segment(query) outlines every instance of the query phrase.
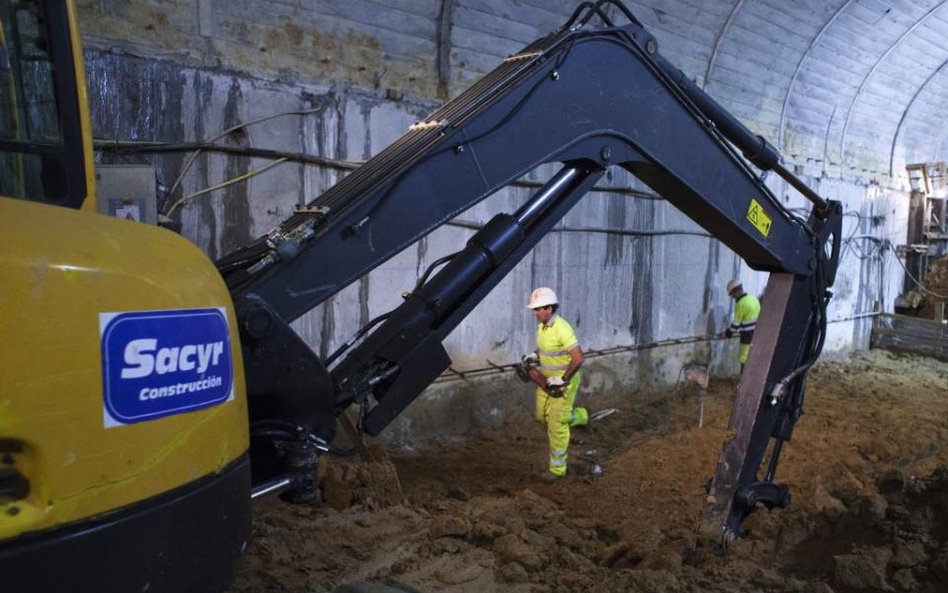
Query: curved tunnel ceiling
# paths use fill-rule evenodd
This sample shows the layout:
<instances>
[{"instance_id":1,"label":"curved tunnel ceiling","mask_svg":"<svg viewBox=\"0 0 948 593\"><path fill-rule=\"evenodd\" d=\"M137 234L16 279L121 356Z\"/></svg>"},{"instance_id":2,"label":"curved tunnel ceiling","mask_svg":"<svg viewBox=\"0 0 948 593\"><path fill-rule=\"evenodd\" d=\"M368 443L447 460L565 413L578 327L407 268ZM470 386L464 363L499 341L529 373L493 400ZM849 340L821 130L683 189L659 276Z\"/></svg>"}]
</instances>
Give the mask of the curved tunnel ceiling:
<instances>
[{"instance_id":1,"label":"curved tunnel ceiling","mask_svg":"<svg viewBox=\"0 0 948 593\"><path fill-rule=\"evenodd\" d=\"M776 145L789 165L801 165L807 174L851 177L861 181L906 181L904 164L948 159L948 61L948 0L624 0L635 15L658 37L661 52L737 116ZM409 82L426 74L428 58L435 67L441 97L470 84L507 56L561 25L582 0L312 0L296 9L271 1L273 11L257 30L241 22L256 4L235 4L218 15L221 43L208 56L232 67L299 69L304 78L339 77L364 85L371 74L375 86L387 69L409 81L402 87L431 96L431 88ZM86 8L104 36L130 34L121 12ZM180 27L169 27L149 40L175 52ZM327 58L312 66L311 49L292 34L323 42ZM248 54L228 51L254 43L270 50ZM603 5L615 23L625 19L613 4ZM297 25L292 29L283 21L289 14ZM280 51L286 52L285 61L273 63ZM342 50L325 40L341 40Z\"/></svg>"},{"instance_id":2,"label":"curved tunnel ceiling","mask_svg":"<svg viewBox=\"0 0 948 593\"><path fill-rule=\"evenodd\" d=\"M651 0L626 4L658 36L661 51L743 121L773 142L790 163L815 163L815 170L870 180L891 175L897 180L904 179L904 164L948 159L948 84L948 0ZM613 8L611 12L619 22L622 18Z\"/></svg>"}]
</instances>

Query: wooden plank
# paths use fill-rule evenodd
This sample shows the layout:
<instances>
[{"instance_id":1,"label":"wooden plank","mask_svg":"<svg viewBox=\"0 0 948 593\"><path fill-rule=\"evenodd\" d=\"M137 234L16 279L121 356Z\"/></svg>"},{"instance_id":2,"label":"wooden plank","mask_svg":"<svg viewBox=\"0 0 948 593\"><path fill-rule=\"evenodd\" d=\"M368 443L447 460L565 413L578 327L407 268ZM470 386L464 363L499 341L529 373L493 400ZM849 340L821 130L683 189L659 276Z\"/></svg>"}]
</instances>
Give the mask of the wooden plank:
<instances>
[{"instance_id":1,"label":"wooden plank","mask_svg":"<svg viewBox=\"0 0 948 593\"><path fill-rule=\"evenodd\" d=\"M873 325L870 341L871 347L923 355L948 361L948 325L932 320L899 315L885 314L875 318Z\"/></svg>"}]
</instances>

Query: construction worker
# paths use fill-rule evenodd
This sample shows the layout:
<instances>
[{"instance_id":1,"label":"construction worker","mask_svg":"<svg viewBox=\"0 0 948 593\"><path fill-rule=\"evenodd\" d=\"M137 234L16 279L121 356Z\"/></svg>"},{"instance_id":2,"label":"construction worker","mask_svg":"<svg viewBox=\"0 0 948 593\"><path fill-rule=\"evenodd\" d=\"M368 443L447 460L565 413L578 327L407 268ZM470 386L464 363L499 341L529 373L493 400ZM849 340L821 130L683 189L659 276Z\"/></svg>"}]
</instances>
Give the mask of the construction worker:
<instances>
[{"instance_id":1,"label":"construction worker","mask_svg":"<svg viewBox=\"0 0 948 593\"><path fill-rule=\"evenodd\" d=\"M729 295L735 302L733 319L731 325L722 333L729 338L735 334L739 336L740 344L738 357L742 374L750 351L753 335L760 312L760 302L755 296L745 293L740 280L734 279L727 283L727 291Z\"/></svg>"},{"instance_id":2,"label":"construction worker","mask_svg":"<svg viewBox=\"0 0 948 593\"><path fill-rule=\"evenodd\" d=\"M584 360L582 351L571 325L556 313L560 304L553 290L547 287L541 287L533 290L528 304L538 322L536 351L523 357L523 361L530 369L530 378L537 386L535 400L535 416L538 421L546 424L550 450L549 459L549 469L540 478L545 482L553 482L565 475L567 470L567 456L571 427L587 425L589 412L584 408L573 406L581 381L580 367Z\"/></svg>"}]
</instances>

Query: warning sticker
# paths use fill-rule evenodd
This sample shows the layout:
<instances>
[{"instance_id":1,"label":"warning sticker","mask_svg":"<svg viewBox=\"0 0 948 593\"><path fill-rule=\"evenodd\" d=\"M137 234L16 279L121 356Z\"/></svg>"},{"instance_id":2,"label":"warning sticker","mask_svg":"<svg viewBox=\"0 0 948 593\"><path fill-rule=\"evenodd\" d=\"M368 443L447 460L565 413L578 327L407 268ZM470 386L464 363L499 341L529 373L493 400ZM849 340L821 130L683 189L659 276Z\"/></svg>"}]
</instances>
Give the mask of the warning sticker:
<instances>
[{"instance_id":1,"label":"warning sticker","mask_svg":"<svg viewBox=\"0 0 948 593\"><path fill-rule=\"evenodd\" d=\"M762 206L755 199L751 199L747 215L747 218L753 225L764 237L768 237L772 222L772 218L767 214Z\"/></svg>"}]
</instances>

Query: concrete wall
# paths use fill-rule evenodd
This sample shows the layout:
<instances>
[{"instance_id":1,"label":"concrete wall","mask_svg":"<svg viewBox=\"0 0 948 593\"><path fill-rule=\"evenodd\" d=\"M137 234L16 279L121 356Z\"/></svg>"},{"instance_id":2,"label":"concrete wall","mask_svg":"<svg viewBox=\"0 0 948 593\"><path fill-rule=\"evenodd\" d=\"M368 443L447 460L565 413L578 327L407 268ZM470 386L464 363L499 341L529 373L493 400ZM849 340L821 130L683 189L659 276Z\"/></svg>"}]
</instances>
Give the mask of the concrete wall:
<instances>
[{"instance_id":1,"label":"concrete wall","mask_svg":"<svg viewBox=\"0 0 948 593\"><path fill-rule=\"evenodd\" d=\"M80 1L95 136L110 139L200 143L235 125L285 113L226 135L217 142L352 160L368 159L508 54L564 22L575 2L502 2L498 0L317 0L225 3L218 0L138 1ZM586 351L628 346L672 338L709 336L726 327L731 305L723 287L731 277L741 276L749 292L762 293L767 275L749 271L733 253L663 200L594 191L570 212L561 226L670 232L666 235L629 237L601 232L553 232L543 240L448 339L445 346L460 371L511 362L533 348L534 320L524 305L531 288L551 285L562 298L562 314L574 324ZM858 176L855 166L829 174L819 160L803 156L789 162L824 197L841 200L846 208L844 256L831 307L827 353L867 347L870 319L858 317L880 306L889 311L903 277L891 251L879 251L879 239L903 243L908 196L898 181L874 175ZM215 259L271 229L298 205L311 201L345 174L325 167L283 163L242 183L188 201L173 213L186 235ZM295 322L293 327L322 355L328 354L370 319L396 306L431 262L457 249L474 231L444 226ZM423 425L463 432L530 407L527 387L505 380L440 382L390 430L391 438L417 438ZM684 362L710 362L716 373L735 373L735 343L715 341L597 358L587 371L587 392L639 391L675 381ZM203 153L188 167L175 191L160 198L167 202L265 166L268 160ZM675 35L673 21L665 20L659 32L667 41L662 52L697 78L706 74L711 37ZM181 173L187 155L102 155L102 162L150 162L157 167L160 186L167 193ZM506 189L463 214L462 220L483 223L499 211L512 212L530 196L526 189ZM769 130L770 112L762 106L727 104L753 127ZM805 208L805 201L773 174L766 183L790 209ZM609 187L647 189L618 169L600 183ZM765 66L733 57L731 68L758 70ZM543 167L530 178L543 181L555 170ZM439 17L450 11L449 40Z\"/></svg>"}]
</instances>

